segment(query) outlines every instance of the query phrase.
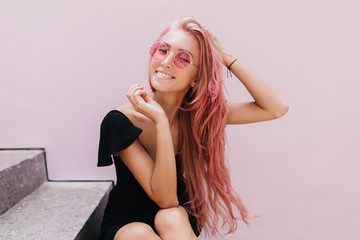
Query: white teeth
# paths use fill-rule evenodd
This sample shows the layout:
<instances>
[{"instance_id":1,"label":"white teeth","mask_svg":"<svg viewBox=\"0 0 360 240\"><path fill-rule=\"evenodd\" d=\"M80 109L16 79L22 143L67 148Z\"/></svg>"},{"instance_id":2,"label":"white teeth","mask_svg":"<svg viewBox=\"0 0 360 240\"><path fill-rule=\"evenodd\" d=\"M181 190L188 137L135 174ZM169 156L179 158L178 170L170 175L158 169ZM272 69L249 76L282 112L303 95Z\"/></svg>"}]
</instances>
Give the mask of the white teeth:
<instances>
[{"instance_id":1,"label":"white teeth","mask_svg":"<svg viewBox=\"0 0 360 240\"><path fill-rule=\"evenodd\" d=\"M161 72L158 72L156 73L162 77L170 79L174 77L168 75Z\"/></svg>"}]
</instances>

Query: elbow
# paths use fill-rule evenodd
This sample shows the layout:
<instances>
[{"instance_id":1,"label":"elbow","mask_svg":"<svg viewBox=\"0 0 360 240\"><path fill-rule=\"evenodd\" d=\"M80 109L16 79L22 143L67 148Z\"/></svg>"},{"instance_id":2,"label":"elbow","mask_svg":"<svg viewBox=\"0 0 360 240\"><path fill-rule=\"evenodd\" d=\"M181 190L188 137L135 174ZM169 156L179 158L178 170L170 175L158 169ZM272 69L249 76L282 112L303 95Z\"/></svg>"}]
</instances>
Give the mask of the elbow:
<instances>
[{"instance_id":1,"label":"elbow","mask_svg":"<svg viewBox=\"0 0 360 240\"><path fill-rule=\"evenodd\" d=\"M163 209L168 208L175 207L179 206L179 203L177 193L177 191L176 184L174 188L173 186L162 188L162 189L158 187L151 191L151 194L149 194L150 198L161 208Z\"/></svg>"},{"instance_id":2,"label":"elbow","mask_svg":"<svg viewBox=\"0 0 360 240\"><path fill-rule=\"evenodd\" d=\"M275 112L275 118L279 118L286 114L288 112L289 108L289 107L290 106L286 105L282 108L282 110L277 112L276 114Z\"/></svg>"}]
</instances>

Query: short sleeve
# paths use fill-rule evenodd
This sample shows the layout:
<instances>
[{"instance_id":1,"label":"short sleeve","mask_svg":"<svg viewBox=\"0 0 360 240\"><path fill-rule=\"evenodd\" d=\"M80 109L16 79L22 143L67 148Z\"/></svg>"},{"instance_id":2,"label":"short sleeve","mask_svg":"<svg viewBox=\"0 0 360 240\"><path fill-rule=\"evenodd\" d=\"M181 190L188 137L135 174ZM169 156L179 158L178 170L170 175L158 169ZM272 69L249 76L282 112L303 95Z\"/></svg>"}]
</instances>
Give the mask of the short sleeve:
<instances>
[{"instance_id":1,"label":"short sleeve","mask_svg":"<svg viewBox=\"0 0 360 240\"><path fill-rule=\"evenodd\" d=\"M121 151L125 149L133 143L138 137L143 130L133 125L133 124L123 113L117 110L112 110L105 116L101 124L100 131L100 136L98 152L98 162L97 166L107 166L112 165L113 161L111 155Z\"/></svg>"}]
</instances>

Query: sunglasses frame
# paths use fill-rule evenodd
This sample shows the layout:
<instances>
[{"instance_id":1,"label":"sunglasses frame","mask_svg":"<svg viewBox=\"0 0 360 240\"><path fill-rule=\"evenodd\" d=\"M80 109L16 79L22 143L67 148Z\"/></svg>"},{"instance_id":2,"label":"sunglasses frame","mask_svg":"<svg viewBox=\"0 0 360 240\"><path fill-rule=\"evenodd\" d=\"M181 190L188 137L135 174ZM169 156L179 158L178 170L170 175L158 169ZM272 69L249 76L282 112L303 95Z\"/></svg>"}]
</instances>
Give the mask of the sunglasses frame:
<instances>
[{"instance_id":1,"label":"sunglasses frame","mask_svg":"<svg viewBox=\"0 0 360 240\"><path fill-rule=\"evenodd\" d=\"M178 69L182 70L186 69L189 65L188 65L184 68L178 68L175 64L175 56L178 56L176 55L182 52L184 52L190 55L190 60L189 64L190 64L198 68L198 66L196 65L191 61L192 57L190 53L182 50L175 53L173 52L174 54L172 58L172 64ZM156 61L162 61L166 59L171 51L169 51L168 47L165 43L161 42L154 42L150 47L150 55L153 59L153 56L157 50L158 48L155 50L153 54L151 54L151 50L152 48L155 44L159 44L160 47L160 44L164 45L166 47L167 51L166 57L162 60L158 60L154 59Z\"/></svg>"}]
</instances>

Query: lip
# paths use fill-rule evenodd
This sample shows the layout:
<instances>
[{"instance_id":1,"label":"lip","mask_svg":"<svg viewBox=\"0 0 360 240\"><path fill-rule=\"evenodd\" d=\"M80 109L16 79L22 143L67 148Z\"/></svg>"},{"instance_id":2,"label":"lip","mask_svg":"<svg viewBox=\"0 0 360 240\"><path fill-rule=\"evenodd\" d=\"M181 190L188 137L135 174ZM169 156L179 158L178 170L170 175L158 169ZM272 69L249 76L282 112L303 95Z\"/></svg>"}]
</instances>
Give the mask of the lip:
<instances>
[{"instance_id":1,"label":"lip","mask_svg":"<svg viewBox=\"0 0 360 240\"><path fill-rule=\"evenodd\" d=\"M170 78L172 79L176 78L170 73L162 70L157 70L156 69L155 74L158 72L165 74L172 77Z\"/></svg>"}]
</instances>

